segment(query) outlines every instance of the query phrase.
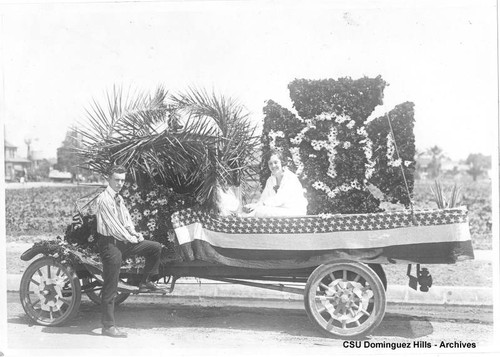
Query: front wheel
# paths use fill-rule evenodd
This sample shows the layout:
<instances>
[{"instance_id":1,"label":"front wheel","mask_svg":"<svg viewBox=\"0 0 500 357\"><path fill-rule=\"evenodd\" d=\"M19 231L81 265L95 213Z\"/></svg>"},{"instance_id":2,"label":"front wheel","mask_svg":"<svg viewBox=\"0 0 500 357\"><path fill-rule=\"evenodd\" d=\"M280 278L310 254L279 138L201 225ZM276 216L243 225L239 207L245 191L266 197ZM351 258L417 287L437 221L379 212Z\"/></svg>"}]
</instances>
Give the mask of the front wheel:
<instances>
[{"instance_id":1,"label":"front wheel","mask_svg":"<svg viewBox=\"0 0 500 357\"><path fill-rule=\"evenodd\" d=\"M378 326L384 317L386 305L386 299L384 287L378 275L369 267L361 263L346 261L341 261L333 263L322 265L315 269L307 281L305 292L305 309L310 319L322 332L330 337L337 337L345 339L354 339L369 334Z\"/></svg>"},{"instance_id":2,"label":"front wheel","mask_svg":"<svg viewBox=\"0 0 500 357\"><path fill-rule=\"evenodd\" d=\"M78 278L71 267L64 265L50 257L42 257L34 262L27 268L22 277L20 287L20 299L24 310L29 318L35 323L46 326L56 326L61 325L71 320L78 311L81 300L81 286Z\"/></svg>"}]
</instances>

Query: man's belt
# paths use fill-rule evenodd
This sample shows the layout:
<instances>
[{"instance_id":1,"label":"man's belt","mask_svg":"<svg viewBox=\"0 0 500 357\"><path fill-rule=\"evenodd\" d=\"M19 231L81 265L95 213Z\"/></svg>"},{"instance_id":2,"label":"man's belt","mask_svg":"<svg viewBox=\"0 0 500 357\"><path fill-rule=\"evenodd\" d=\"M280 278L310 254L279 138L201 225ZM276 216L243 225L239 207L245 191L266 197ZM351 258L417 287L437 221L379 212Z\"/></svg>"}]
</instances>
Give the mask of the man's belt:
<instances>
[{"instance_id":1,"label":"man's belt","mask_svg":"<svg viewBox=\"0 0 500 357\"><path fill-rule=\"evenodd\" d=\"M115 245L117 245L118 242L122 242L123 241L119 240L112 236L107 236L100 234L98 234L98 239L109 242Z\"/></svg>"}]
</instances>

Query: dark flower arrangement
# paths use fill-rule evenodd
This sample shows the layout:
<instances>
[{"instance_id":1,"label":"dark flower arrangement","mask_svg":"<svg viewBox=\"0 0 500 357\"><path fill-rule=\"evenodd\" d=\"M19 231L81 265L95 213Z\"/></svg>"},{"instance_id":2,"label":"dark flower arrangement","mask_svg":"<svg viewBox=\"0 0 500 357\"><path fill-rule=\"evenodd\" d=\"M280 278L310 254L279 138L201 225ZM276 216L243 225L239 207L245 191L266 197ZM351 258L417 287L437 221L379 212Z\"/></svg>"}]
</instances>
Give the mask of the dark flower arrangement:
<instances>
[{"instance_id":1,"label":"dark flower arrangement","mask_svg":"<svg viewBox=\"0 0 500 357\"><path fill-rule=\"evenodd\" d=\"M67 242L72 245L76 245L84 249L89 251L89 253L97 253L96 241L97 235L97 228L96 219L94 215L90 214L82 215L78 214L73 217L73 222L67 226L64 237Z\"/></svg>"},{"instance_id":2,"label":"dark flower arrangement","mask_svg":"<svg viewBox=\"0 0 500 357\"><path fill-rule=\"evenodd\" d=\"M386 83L380 76L375 78L363 78L356 80L347 78L320 80L295 80L289 84L290 96L299 117L272 101L268 101L264 109L265 118L261 140L264 152L274 148L281 150L289 165L298 176L306 190L309 214L336 213L367 213L380 211L380 200L374 197L367 188L368 183L379 184L382 192L390 197L391 202L400 202L407 205L409 201L400 170L403 164L411 193L413 186L414 158L413 107L411 103L402 104L389 113L392 118L398 147L402 146L401 159L393 152L394 146L388 137L388 126L379 118L371 122L366 121L377 105L382 104L383 93ZM263 185L270 174L264 154L261 164L261 184Z\"/></svg>"},{"instance_id":3,"label":"dark flower arrangement","mask_svg":"<svg viewBox=\"0 0 500 357\"><path fill-rule=\"evenodd\" d=\"M177 193L171 188L155 184L144 184L140 186L136 183L129 179L125 184L121 194L128 209L137 231L141 233L145 239L153 240L161 243L166 246L168 250L171 254L175 254L175 235L170 218L174 212L190 207L196 206L196 201L193 195Z\"/></svg>"},{"instance_id":4,"label":"dark flower arrangement","mask_svg":"<svg viewBox=\"0 0 500 357\"><path fill-rule=\"evenodd\" d=\"M414 158L416 150L415 146L414 125L414 104L411 102L406 102L396 106L396 107L385 115L372 120L367 127L368 135L376 149L373 153L373 159L376 163L377 170L369 181L383 192L387 201L394 203L400 203L408 207L410 204L410 198L406 190L402 172L404 169L404 176L407 182L409 192L413 193L416 163ZM393 139L389 125L388 118L390 119L392 128L394 133Z\"/></svg>"},{"instance_id":5,"label":"dark flower arrangement","mask_svg":"<svg viewBox=\"0 0 500 357\"><path fill-rule=\"evenodd\" d=\"M56 239L48 240L44 240L37 242L33 245L33 248L41 247L46 254L58 260L63 264L67 264L74 267L82 263L81 259L82 257L96 267L101 265L99 256L89 246L85 247L80 246L78 242L69 243L66 236L62 239L59 235Z\"/></svg>"}]
</instances>

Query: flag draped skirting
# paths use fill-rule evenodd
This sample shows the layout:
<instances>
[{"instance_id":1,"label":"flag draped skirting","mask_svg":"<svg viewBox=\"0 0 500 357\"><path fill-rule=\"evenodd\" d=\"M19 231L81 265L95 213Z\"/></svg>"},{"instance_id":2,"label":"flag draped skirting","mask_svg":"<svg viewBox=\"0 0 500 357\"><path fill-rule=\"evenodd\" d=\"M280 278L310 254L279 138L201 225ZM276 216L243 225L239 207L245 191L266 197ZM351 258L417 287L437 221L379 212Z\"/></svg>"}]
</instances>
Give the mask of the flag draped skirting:
<instances>
[{"instance_id":1,"label":"flag draped skirting","mask_svg":"<svg viewBox=\"0 0 500 357\"><path fill-rule=\"evenodd\" d=\"M459 260L473 259L473 253L466 209L462 207L450 209L417 211L414 216L408 211L402 211L365 214L331 215L274 218L236 217L224 217L193 209L189 209L177 212L172 215L172 221L180 248L182 259L187 262L196 260L228 266L252 268L303 268L312 267L340 259L346 259L371 263L422 263L433 264L454 263Z\"/></svg>"}]
</instances>

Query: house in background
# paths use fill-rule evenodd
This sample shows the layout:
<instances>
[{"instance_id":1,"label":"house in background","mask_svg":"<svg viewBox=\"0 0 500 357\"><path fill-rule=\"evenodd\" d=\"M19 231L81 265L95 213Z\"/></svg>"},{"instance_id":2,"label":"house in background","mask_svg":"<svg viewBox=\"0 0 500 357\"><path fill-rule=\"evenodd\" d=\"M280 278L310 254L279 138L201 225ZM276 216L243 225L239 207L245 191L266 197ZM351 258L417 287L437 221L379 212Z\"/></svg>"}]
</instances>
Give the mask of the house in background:
<instances>
[{"instance_id":1,"label":"house in background","mask_svg":"<svg viewBox=\"0 0 500 357\"><path fill-rule=\"evenodd\" d=\"M441 165L441 170L444 175L450 177L460 178L469 176L468 171L470 169L470 165L466 164L463 160L458 160L444 159Z\"/></svg>"},{"instance_id":2,"label":"house in background","mask_svg":"<svg viewBox=\"0 0 500 357\"><path fill-rule=\"evenodd\" d=\"M31 165L31 161L25 158L17 157L17 146L11 144L5 140L4 143L4 158L5 180L8 181L19 181L22 177L26 178L28 170Z\"/></svg>"},{"instance_id":3,"label":"house in background","mask_svg":"<svg viewBox=\"0 0 500 357\"><path fill-rule=\"evenodd\" d=\"M69 172L65 172L57 170L51 170L49 173L49 179L53 182L72 182L73 180L73 175Z\"/></svg>"}]
</instances>

